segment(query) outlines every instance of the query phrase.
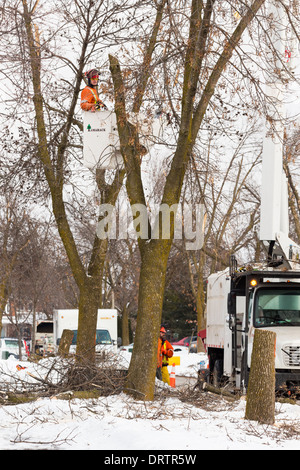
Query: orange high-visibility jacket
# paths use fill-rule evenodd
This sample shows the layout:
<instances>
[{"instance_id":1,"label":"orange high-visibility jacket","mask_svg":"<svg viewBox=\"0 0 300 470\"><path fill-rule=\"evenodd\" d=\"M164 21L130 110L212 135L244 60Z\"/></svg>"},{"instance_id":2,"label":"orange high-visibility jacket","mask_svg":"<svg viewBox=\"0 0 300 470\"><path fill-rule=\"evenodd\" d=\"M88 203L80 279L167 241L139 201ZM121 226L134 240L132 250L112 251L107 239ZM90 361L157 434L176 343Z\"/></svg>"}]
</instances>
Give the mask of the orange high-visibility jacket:
<instances>
[{"instance_id":1,"label":"orange high-visibility jacket","mask_svg":"<svg viewBox=\"0 0 300 470\"><path fill-rule=\"evenodd\" d=\"M173 348L171 344L166 340L163 341L160 337L158 343L157 365L157 367L161 367L164 365L168 365L168 358L172 357L173 355Z\"/></svg>"},{"instance_id":2,"label":"orange high-visibility jacket","mask_svg":"<svg viewBox=\"0 0 300 470\"><path fill-rule=\"evenodd\" d=\"M85 111L89 111L97 102L98 101L102 102L99 98L98 94L96 89L88 86L87 86L82 90L81 97L81 104L80 102L81 108Z\"/></svg>"}]
</instances>

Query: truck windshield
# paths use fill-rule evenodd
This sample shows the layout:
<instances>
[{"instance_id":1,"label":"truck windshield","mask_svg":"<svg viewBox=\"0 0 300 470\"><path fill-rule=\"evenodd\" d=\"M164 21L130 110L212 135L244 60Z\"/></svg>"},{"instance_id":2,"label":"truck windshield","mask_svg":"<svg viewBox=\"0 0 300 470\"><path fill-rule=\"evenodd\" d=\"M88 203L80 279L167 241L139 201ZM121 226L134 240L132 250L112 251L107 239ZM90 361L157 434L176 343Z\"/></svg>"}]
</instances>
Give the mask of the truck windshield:
<instances>
[{"instance_id":1,"label":"truck windshield","mask_svg":"<svg viewBox=\"0 0 300 470\"><path fill-rule=\"evenodd\" d=\"M96 344L112 344L112 342L110 334L108 330L96 330Z\"/></svg>"},{"instance_id":2,"label":"truck windshield","mask_svg":"<svg viewBox=\"0 0 300 470\"><path fill-rule=\"evenodd\" d=\"M4 340L5 342L5 346L11 348L19 348L19 343L17 339L6 339Z\"/></svg>"},{"instance_id":3,"label":"truck windshield","mask_svg":"<svg viewBox=\"0 0 300 470\"><path fill-rule=\"evenodd\" d=\"M101 330L97 329L96 332L96 343L97 345L101 344L104 345L108 344L112 344L112 342L110 334L108 330ZM72 342L72 345L76 345L77 343L77 330L73 330L74 334Z\"/></svg>"},{"instance_id":4,"label":"truck windshield","mask_svg":"<svg viewBox=\"0 0 300 470\"><path fill-rule=\"evenodd\" d=\"M254 319L254 327L279 326L300 326L300 288L291 287L286 289L286 288L275 288L266 289L262 288L257 291L255 300Z\"/></svg>"}]
</instances>

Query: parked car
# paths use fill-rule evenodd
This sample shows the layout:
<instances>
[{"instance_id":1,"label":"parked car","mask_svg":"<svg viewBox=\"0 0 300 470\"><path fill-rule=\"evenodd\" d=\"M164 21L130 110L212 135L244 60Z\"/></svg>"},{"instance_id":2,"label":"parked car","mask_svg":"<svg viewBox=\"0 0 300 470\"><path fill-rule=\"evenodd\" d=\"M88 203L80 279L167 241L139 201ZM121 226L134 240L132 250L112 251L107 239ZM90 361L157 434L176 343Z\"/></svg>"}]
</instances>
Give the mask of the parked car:
<instances>
[{"instance_id":1,"label":"parked car","mask_svg":"<svg viewBox=\"0 0 300 470\"><path fill-rule=\"evenodd\" d=\"M19 353L19 340L16 338L1 338L0 341L0 359L4 359L5 360L9 358L9 356L13 356L17 359L21 359ZM27 358L27 351L26 344L24 340L21 340L21 346L22 360L26 360Z\"/></svg>"},{"instance_id":2,"label":"parked car","mask_svg":"<svg viewBox=\"0 0 300 470\"><path fill-rule=\"evenodd\" d=\"M189 337L185 337L180 340L176 342L172 342L172 345L184 346L188 347L190 343L192 337L192 341L197 341L197 336L187 336Z\"/></svg>"},{"instance_id":3,"label":"parked car","mask_svg":"<svg viewBox=\"0 0 300 470\"><path fill-rule=\"evenodd\" d=\"M180 340L178 341L172 341L171 344L173 345L184 346L184 341L188 339L188 337L185 337Z\"/></svg>"},{"instance_id":4,"label":"parked car","mask_svg":"<svg viewBox=\"0 0 300 470\"><path fill-rule=\"evenodd\" d=\"M188 350L188 347L180 345L176 345L172 344L174 353L175 356L177 354L175 353L182 352L186 352L187 354Z\"/></svg>"},{"instance_id":5,"label":"parked car","mask_svg":"<svg viewBox=\"0 0 300 470\"><path fill-rule=\"evenodd\" d=\"M119 349L119 352L123 352L121 351L132 353L133 347L133 343L130 344L125 346L121 346Z\"/></svg>"}]
</instances>

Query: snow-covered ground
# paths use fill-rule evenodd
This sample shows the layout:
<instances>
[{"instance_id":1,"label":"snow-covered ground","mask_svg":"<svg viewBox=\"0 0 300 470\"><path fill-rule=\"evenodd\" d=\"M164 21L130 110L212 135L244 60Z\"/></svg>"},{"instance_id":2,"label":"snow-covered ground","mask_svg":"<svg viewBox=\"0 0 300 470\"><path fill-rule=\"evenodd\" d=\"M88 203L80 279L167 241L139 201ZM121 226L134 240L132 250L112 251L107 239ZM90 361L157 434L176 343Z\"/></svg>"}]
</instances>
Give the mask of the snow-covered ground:
<instances>
[{"instance_id":1,"label":"snow-covered ground","mask_svg":"<svg viewBox=\"0 0 300 470\"><path fill-rule=\"evenodd\" d=\"M268 426L244 419L245 411L245 399L232 403L220 398L214 397L209 407L200 407L193 403L181 401L176 396L172 396L176 391L170 388L170 394L153 402L136 401L124 394L85 400L76 399L64 400L54 398L42 398L30 403L0 407L0 450L46 449L51 450L102 450L100 463L128 464L133 467L146 463L157 464L158 454L162 456L160 463L170 463L173 455L173 464L183 463L182 459L196 455L199 460L201 455L196 450L243 450L300 449L300 405L276 403L276 423L272 426ZM6 380L13 381L17 378L27 381L35 380L28 372L36 376L40 372L45 375L45 369L39 370L42 366L43 361L38 365L12 360L0 361L0 369L1 381ZM176 366L178 375L196 376L199 362L206 356L181 351L180 356L180 366ZM122 364L130 360L130 353L122 353L119 357ZM17 364L24 365L26 369L17 370ZM162 384L157 380L157 388ZM127 460L118 460L126 456Z\"/></svg>"}]
</instances>

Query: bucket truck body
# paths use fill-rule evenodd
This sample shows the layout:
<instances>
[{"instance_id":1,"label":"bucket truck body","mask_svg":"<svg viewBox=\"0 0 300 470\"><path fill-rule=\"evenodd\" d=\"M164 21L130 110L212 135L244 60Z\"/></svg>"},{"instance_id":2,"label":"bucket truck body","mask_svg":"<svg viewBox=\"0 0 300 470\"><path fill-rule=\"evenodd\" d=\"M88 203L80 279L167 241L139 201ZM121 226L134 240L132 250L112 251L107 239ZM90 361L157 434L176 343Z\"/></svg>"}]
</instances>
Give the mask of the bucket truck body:
<instances>
[{"instance_id":1,"label":"bucket truck body","mask_svg":"<svg viewBox=\"0 0 300 470\"><path fill-rule=\"evenodd\" d=\"M237 389L246 389L251 362L254 333L257 327L276 332L276 354L275 358L276 380L276 388L289 390L300 385L300 247L289 238L288 203L287 181L283 169L284 108L283 103L284 88L278 72L281 68L285 50L285 13L276 1L269 1L269 10L273 23L273 44L278 56L274 69L274 74L269 74L266 83L266 122L263 147L260 227L260 240L268 249L268 257L265 263L249 265L239 269L235 257L232 257L230 267L222 272L213 274L208 278L207 291L207 336L206 340L211 380L216 384L223 378L231 380Z\"/></svg>"}]
</instances>

